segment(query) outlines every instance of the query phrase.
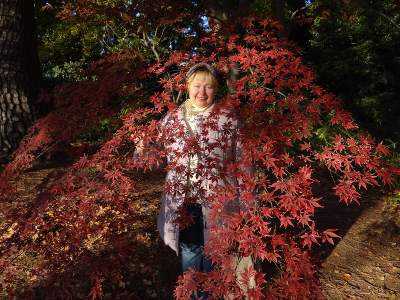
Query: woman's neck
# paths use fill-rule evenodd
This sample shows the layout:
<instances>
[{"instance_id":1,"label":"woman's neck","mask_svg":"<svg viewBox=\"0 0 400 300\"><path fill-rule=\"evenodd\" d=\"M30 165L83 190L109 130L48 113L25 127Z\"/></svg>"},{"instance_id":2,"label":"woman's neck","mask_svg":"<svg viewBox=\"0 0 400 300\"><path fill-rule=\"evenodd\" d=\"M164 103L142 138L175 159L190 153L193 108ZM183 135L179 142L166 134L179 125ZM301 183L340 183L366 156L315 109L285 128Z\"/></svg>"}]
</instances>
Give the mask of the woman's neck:
<instances>
[{"instance_id":1,"label":"woman's neck","mask_svg":"<svg viewBox=\"0 0 400 300\"><path fill-rule=\"evenodd\" d=\"M209 109L212 105L214 103L211 103L208 105L204 107L201 107L196 105L189 99L188 99L185 104L187 114L189 117L193 117L204 112Z\"/></svg>"},{"instance_id":2,"label":"woman's neck","mask_svg":"<svg viewBox=\"0 0 400 300\"><path fill-rule=\"evenodd\" d=\"M195 104L194 101L192 101L189 97L188 101L189 103L192 107L194 109L197 111L201 111L205 110L211 106L212 104L213 103L208 104L205 106L200 106Z\"/></svg>"}]
</instances>

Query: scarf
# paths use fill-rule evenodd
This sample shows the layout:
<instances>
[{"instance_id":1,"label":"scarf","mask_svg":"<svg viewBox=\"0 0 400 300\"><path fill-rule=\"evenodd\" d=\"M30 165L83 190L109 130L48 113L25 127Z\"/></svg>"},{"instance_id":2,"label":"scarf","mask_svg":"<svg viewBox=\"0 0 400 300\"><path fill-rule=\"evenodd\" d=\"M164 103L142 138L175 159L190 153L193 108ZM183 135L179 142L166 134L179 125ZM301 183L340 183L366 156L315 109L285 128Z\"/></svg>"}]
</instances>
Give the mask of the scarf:
<instances>
[{"instance_id":1,"label":"scarf","mask_svg":"<svg viewBox=\"0 0 400 300\"><path fill-rule=\"evenodd\" d=\"M196 105L189 99L185 101L186 116L189 118L196 116L199 114L204 112L211 107L213 103L212 103L205 107L200 107Z\"/></svg>"}]
</instances>

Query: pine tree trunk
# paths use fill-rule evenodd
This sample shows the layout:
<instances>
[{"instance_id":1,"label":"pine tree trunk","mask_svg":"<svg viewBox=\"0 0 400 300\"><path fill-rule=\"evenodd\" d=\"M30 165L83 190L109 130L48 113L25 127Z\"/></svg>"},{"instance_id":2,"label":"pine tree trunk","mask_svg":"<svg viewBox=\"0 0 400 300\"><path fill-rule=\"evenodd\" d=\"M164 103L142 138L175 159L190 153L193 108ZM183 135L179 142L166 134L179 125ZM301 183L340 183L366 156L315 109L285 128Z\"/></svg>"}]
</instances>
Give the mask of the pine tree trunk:
<instances>
[{"instance_id":1,"label":"pine tree trunk","mask_svg":"<svg viewBox=\"0 0 400 300\"><path fill-rule=\"evenodd\" d=\"M33 114L30 104L37 96L39 84L39 68L36 43L34 15L34 8L32 0L1 0L0 3L0 161L5 161L9 158L12 151L16 149L21 139L32 122L33 118Z\"/></svg>"}]
</instances>

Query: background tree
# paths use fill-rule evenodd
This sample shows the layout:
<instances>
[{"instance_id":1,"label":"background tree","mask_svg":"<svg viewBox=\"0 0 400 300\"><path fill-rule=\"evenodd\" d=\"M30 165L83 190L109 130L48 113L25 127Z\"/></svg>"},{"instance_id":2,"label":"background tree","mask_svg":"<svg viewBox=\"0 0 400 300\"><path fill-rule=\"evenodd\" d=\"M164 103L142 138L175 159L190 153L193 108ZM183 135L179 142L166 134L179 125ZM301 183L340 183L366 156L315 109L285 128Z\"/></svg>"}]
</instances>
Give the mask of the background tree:
<instances>
[{"instance_id":1,"label":"background tree","mask_svg":"<svg viewBox=\"0 0 400 300\"><path fill-rule=\"evenodd\" d=\"M40 78L36 42L33 1L5 0L0 5L0 26L2 34L0 41L0 82L1 86L0 93L0 158L3 161L8 159L12 151L17 147L19 142L26 132L33 119L33 114L31 106L37 97Z\"/></svg>"},{"instance_id":2,"label":"background tree","mask_svg":"<svg viewBox=\"0 0 400 300\"><path fill-rule=\"evenodd\" d=\"M346 108L350 110L362 128L368 131L378 138L386 139L393 149L399 142L399 122L397 116L399 112L398 98L399 94L399 49L400 22L398 1L389 0L381 1L327 1L323 0L307 1L287 0L289 1L255 1L255 11L261 16L273 16L281 21L285 25L286 33L290 38L302 46L303 57L316 71L319 82L340 96L344 101Z\"/></svg>"},{"instance_id":3,"label":"background tree","mask_svg":"<svg viewBox=\"0 0 400 300\"><path fill-rule=\"evenodd\" d=\"M391 139L394 145L400 141L400 104L398 100L400 96L400 2L391 0L379 1L328 1L320 0L315 2L309 8L307 14L312 24L309 28L310 40L306 42L306 57L312 64L319 76L319 81L343 98L347 108L351 111L361 126L379 138Z\"/></svg>"}]
</instances>

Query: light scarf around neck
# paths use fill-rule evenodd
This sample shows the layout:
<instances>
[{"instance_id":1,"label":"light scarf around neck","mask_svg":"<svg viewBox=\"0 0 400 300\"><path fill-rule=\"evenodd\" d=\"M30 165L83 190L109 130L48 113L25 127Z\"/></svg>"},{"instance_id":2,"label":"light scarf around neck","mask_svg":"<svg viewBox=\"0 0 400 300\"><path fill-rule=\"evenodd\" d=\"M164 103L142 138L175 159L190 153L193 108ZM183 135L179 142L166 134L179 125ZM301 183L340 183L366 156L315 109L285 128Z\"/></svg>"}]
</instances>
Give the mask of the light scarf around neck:
<instances>
[{"instance_id":1,"label":"light scarf around neck","mask_svg":"<svg viewBox=\"0 0 400 300\"><path fill-rule=\"evenodd\" d=\"M187 99L185 103L185 105L186 113L187 117L193 117L198 115L199 114L204 112L210 108L213 104L213 103L210 104L205 107L200 107L196 105L189 99Z\"/></svg>"}]
</instances>

